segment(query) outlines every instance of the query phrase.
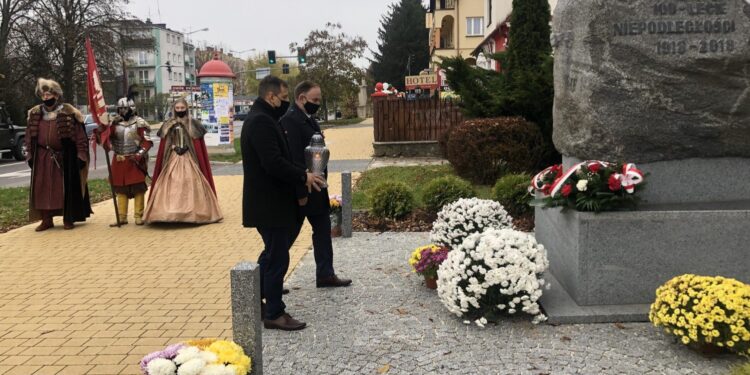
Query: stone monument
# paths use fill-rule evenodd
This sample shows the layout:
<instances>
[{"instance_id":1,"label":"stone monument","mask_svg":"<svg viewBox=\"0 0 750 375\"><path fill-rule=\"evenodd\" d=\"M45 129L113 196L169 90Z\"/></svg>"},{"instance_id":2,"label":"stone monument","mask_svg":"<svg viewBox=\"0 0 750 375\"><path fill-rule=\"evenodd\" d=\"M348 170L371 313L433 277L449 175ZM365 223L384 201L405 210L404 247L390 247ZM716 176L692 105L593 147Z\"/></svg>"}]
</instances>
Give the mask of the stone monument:
<instances>
[{"instance_id":1,"label":"stone monument","mask_svg":"<svg viewBox=\"0 0 750 375\"><path fill-rule=\"evenodd\" d=\"M568 168L581 159L632 162L648 174L640 210L633 212L587 213L536 208L536 238L548 248L553 289L542 301L551 321L564 322L647 320L648 305L653 302L655 289L672 277L686 273L732 277L750 283L750 109L750 0L612 0L560 0L554 12L552 41L555 54L554 142Z\"/></svg>"}]
</instances>

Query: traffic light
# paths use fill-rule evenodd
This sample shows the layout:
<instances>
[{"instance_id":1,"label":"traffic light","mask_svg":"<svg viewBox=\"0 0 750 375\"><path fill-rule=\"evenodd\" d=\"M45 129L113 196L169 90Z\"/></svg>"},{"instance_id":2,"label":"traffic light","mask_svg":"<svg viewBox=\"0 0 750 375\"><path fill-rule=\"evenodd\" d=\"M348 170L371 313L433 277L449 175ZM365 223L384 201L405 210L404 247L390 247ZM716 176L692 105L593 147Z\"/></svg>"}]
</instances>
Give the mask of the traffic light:
<instances>
[{"instance_id":1,"label":"traffic light","mask_svg":"<svg viewBox=\"0 0 750 375\"><path fill-rule=\"evenodd\" d=\"M170 62L168 60L166 63L166 66L168 73L172 73L172 67Z\"/></svg>"},{"instance_id":2,"label":"traffic light","mask_svg":"<svg viewBox=\"0 0 750 375\"><path fill-rule=\"evenodd\" d=\"M289 74L290 72L290 68L289 64L286 64L286 63L282 65L282 73L285 74Z\"/></svg>"},{"instance_id":3,"label":"traffic light","mask_svg":"<svg viewBox=\"0 0 750 375\"><path fill-rule=\"evenodd\" d=\"M276 53L274 50L270 50L269 52L268 50L268 60L269 64L276 64Z\"/></svg>"},{"instance_id":4,"label":"traffic light","mask_svg":"<svg viewBox=\"0 0 750 375\"><path fill-rule=\"evenodd\" d=\"M299 64L305 64L306 62L306 52L304 48L298 48L297 51L298 56L298 60Z\"/></svg>"}]
</instances>

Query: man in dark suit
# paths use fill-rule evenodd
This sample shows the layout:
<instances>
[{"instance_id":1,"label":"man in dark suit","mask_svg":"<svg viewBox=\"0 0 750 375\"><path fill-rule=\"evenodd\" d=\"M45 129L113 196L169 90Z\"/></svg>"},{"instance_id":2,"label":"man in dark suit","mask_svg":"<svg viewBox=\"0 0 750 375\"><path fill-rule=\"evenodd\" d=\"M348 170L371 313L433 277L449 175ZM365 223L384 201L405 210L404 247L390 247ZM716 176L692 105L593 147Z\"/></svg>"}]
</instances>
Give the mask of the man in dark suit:
<instances>
[{"instance_id":1,"label":"man in dark suit","mask_svg":"<svg viewBox=\"0 0 750 375\"><path fill-rule=\"evenodd\" d=\"M348 279L341 279L335 273L333 265L333 250L331 238L330 203L327 189L311 192L299 185L296 190L300 206L300 218L294 236L295 240L306 217L314 230L312 235L314 254L316 265L316 287L342 287L350 285L352 281ZM294 96L295 102L287 113L281 118L280 123L286 131L293 162L302 169L306 167L304 150L309 145L314 133L322 133L318 123L311 117L319 110L322 97L320 86L310 81L302 81L295 89Z\"/></svg>"},{"instance_id":2,"label":"man in dark suit","mask_svg":"<svg viewBox=\"0 0 750 375\"><path fill-rule=\"evenodd\" d=\"M268 329L297 330L305 328L306 324L292 318L285 310L285 305L282 300L283 279L289 267L289 252L298 221L299 210L296 189L319 190L324 181L321 177L306 172L305 168L295 165L292 161L284 130L278 123L278 119L285 113L289 106L289 95L287 83L277 77L269 76L260 81L258 97L244 122L241 137L244 176L243 191L243 227L255 227L262 237L265 247L259 259L261 278L261 294L266 300L264 311L264 326Z\"/></svg>"}]
</instances>

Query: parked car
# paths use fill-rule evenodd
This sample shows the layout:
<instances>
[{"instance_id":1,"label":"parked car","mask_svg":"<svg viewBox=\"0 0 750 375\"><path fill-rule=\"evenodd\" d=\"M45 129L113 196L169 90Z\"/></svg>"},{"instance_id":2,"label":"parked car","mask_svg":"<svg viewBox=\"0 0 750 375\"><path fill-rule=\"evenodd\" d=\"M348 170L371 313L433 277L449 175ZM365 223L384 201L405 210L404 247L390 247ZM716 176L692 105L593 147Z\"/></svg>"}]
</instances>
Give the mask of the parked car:
<instances>
[{"instance_id":1,"label":"parked car","mask_svg":"<svg viewBox=\"0 0 750 375\"><path fill-rule=\"evenodd\" d=\"M239 112L234 115L234 121L245 121L246 118L248 113L246 112Z\"/></svg>"},{"instance_id":2,"label":"parked car","mask_svg":"<svg viewBox=\"0 0 750 375\"><path fill-rule=\"evenodd\" d=\"M21 161L26 159L27 151L24 142L26 127L15 125L6 110L4 102L0 102L0 156L4 156L9 155L15 158L16 160Z\"/></svg>"},{"instance_id":3,"label":"parked car","mask_svg":"<svg viewBox=\"0 0 750 375\"><path fill-rule=\"evenodd\" d=\"M84 120L85 129L87 138L90 138L93 133L93 132L98 126L98 125L93 119L91 115L89 114L88 116L87 114Z\"/></svg>"}]
</instances>

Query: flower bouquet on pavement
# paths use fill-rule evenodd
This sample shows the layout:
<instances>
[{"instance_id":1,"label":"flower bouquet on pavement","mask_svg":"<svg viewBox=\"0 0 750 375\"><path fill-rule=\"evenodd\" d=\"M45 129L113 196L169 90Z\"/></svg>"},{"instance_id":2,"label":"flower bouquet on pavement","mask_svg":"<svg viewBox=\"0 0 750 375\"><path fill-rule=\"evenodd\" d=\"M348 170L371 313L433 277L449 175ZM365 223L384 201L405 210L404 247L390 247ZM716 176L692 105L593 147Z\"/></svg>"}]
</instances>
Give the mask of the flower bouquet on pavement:
<instances>
[{"instance_id":1,"label":"flower bouquet on pavement","mask_svg":"<svg viewBox=\"0 0 750 375\"><path fill-rule=\"evenodd\" d=\"M564 173L562 165L551 166L535 176L531 182L530 191L537 197L529 204L533 206L550 207L566 207L581 211L591 211L596 212L629 209L635 209L639 201L637 193L642 186L644 179L644 174L631 163L618 164L600 161L586 161L575 165Z\"/></svg>"},{"instance_id":2,"label":"flower bouquet on pavement","mask_svg":"<svg viewBox=\"0 0 750 375\"><path fill-rule=\"evenodd\" d=\"M141 360L140 365L143 375L245 375L250 373L251 359L246 355L241 347L234 342L221 340L208 339L206 340L193 340L169 346L166 349L149 354Z\"/></svg>"},{"instance_id":3,"label":"flower bouquet on pavement","mask_svg":"<svg viewBox=\"0 0 750 375\"><path fill-rule=\"evenodd\" d=\"M427 288L432 289L437 289L437 272L440 265L447 259L449 250L446 246L431 245L420 247L415 249L410 257L409 262L414 272L423 276L424 276Z\"/></svg>"},{"instance_id":4,"label":"flower bouquet on pavement","mask_svg":"<svg viewBox=\"0 0 750 375\"><path fill-rule=\"evenodd\" d=\"M331 229L332 237L337 237L341 236L342 209L342 197L339 195L330 195L329 198L329 202L330 208L329 213L331 224Z\"/></svg>"}]
</instances>

